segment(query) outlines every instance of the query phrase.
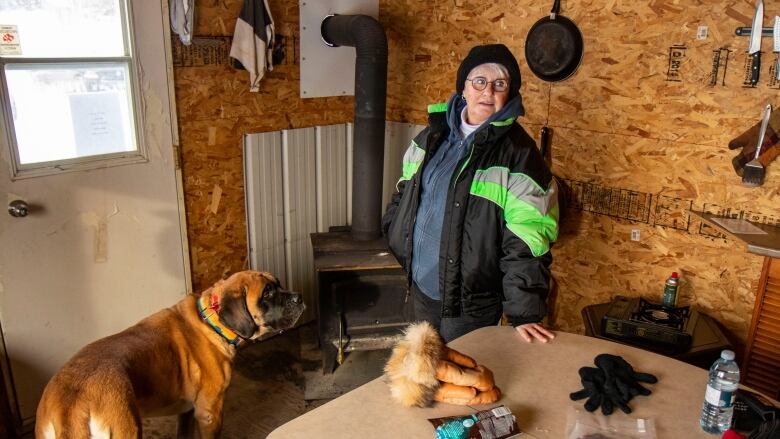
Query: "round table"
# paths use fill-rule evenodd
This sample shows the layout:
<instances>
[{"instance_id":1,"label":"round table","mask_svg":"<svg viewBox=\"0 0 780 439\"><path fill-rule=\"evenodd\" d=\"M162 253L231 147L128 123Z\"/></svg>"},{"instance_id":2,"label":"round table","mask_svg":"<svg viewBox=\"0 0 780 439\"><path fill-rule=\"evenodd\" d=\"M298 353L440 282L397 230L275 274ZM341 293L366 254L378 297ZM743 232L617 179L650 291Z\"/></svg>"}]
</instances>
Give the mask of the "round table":
<instances>
[{"instance_id":1,"label":"round table","mask_svg":"<svg viewBox=\"0 0 780 439\"><path fill-rule=\"evenodd\" d=\"M558 332L554 340L546 344L524 342L511 326L485 327L454 340L450 346L473 357L493 371L496 383L504 394L499 402L489 406L456 406L438 403L429 408L406 408L393 401L383 376L283 425L269 435L270 439L349 438L393 439L402 438L434 438L434 430L429 418L467 414L499 405L506 405L517 418L518 426L532 438L565 438L567 414L583 407L584 401L570 401L569 394L582 388L577 370L583 366L593 366L593 358L602 352L621 356L638 371L652 373L658 377L658 383L647 386L654 392L649 396L634 397L629 404L634 412L628 415L618 411L610 416L650 419L654 422L658 438L714 438L699 428L699 417L707 380L707 371L671 358L629 346L580 335Z\"/></svg>"}]
</instances>

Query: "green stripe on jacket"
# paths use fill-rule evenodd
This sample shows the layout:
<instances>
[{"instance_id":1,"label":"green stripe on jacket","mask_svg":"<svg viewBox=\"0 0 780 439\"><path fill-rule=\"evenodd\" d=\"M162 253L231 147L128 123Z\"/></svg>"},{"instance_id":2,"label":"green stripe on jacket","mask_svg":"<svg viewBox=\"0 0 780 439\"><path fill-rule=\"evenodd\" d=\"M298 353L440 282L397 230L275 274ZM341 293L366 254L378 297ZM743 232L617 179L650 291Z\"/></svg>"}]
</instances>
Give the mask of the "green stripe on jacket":
<instances>
[{"instance_id":1,"label":"green stripe on jacket","mask_svg":"<svg viewBox=\"0 0 780 439\"><path fill-rule=\"evenodd\" d=\"M441 103L429 104L427 110L428 108L428 113L430 113L445 112L447 109L447 105L446 101Z\"/></svg>"},{"instance_id":2,"label":"green stripe on jacket","mask_svg":"<svg viewBox=\"0 0 780 439\"><path fill-rule=\"evenodd\" d=\"M425 150L419 147L419 145L413 140L405 152L402 163L402 174L396 185L396 189L398 189L398 185L403 181L407 181L411 179L421 166L425 155Z\"/></svg>"},{"instance_id":3,"label":"green stripe on jacket","mask_svg":"<svg viewBox=\"0 0 780 439\"><path fill-rule=\"evenodd\" d=\"M549 187L545 189L541 187L528 176L521 173L510 173L508 168L502 167L492 167L485 170L477 170L471 184L470 193L475 196L487 199L503 209L505 222L508 229L527 244L534 256L541 256L549 251L550 243L557 239L558 229L559 207L557 201L557 185L554 179L550 182Z\"/></svg>"}]
</instances>

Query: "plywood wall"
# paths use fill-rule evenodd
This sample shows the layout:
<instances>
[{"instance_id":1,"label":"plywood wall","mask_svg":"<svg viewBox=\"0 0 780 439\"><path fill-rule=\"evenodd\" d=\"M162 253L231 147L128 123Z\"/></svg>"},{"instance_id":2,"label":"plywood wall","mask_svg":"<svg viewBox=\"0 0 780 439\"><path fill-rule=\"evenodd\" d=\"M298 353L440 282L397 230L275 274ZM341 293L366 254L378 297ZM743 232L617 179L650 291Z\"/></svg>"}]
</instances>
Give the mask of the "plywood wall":
<instances>
[{"instance_id":1,"label":"plywood wall","mask_svg":"<svg viewBox=\"0 0 780 439\"><path fill-rule=\"evenodd\" d=\"M381 0L379 18L389 38L388 119L401 122L424 123L427 103L444 101L454 89L454 75L460 61L474 44L504 42L519 58L523 80L522 92L527 113L521 122L534 137L545 122L553 129L552 157L554 171L574 190L559 242L554 249L554 273L560 285L556 304L558 328L581 331L580 309L587 304L605 302L615 293L660 298L664 280L674 269L682 274L681 300L713 315L741 340L746 336L762 259L744 252L744 246L703 226L687 214L688 208L746 214L767 223L780 220L780 163L770 166L764 187L753 189L742 188L731 166L732 151L727 150L728 141L757 122L766 102L780 106L780 83L770 80L770 69L777 56L765 37L762 78L758 88L743 87L747 40L734 35L734 28L750 24L754 6L752 1L734 0L712 1L562 0L562 13L577 22L586 40L583 63L572 79L551 85L534 78L524 61L524 39L533 22L547 14L553 1ZM196 287L203 287L226 273L245 267L246 247L240 137L245 133L346 122L352 118L352 98L298 99L298 3L287 0L269 2L280 34L287 36L287 61L264 79L260 94L249 94L246 72L238 72L218 60L209 65L183 57L175 72L191 249ZM197 37L230 37L241 2L236 0L198 1ZM766 27L780 11L780 5L766 3ZM619 200L635 200L635 210L620 209ZM708 37L697 40L698 26L708 26ZM717 51L723 63L714 71L713 58ZM670 71L672 47L679 65ZM639 232L639 241L630 240L632 230Z\"/></svg>"},{"instance_id":2,"label":"plywood wall","mask_svg":"<svg viewBox=\"0 0 780 439\"><path fill-rule=\"evenodd\" d=\"M174 41L174 74L183 168L186 206L194 289L203 289L225 275L247 267L247 250L242 155L242 138L244 134L346 122L352 118L353 102L350 98L299 99L299 73L297 63L298 6L295 0L269 1L278 33L286 37L286 59L263 79L259 93L250 93L248 89L248 73L231 68L227 55L236 20L243 2L239 0L200 1L196 3L197 22L194 33L196 40L191 48L185 48Z\"/></svg>"},{"instance_id":3,"label":"plywood wall","mask_svg":"<svg viewBox=\"0 0 780 439\"><path fill-rule=\"evenodd\" d=\"M552 156L554 172L575 188L555 252L554 274L560 285L556 306L556 326L566 330L582 330L581 307L606 301L618 293L660 300L665 278L673 271L681 272L680 303L693 305L717 318L738 340L746 337L763 258L745 253L743 245L704 226L687 214L688 208L742 214L780 225L780 163L771 168L763 188L745 189L730 165L734 152L727 149L728 141L757 122L766 102L780 106L780 84L770 78L770 64L778 58L771 51L771 39L764 39L764 67L758 88L743 87L747 39L733 35L736 27L750 24L754 6L752 1L562 1L562 13L576 21L584 35L586 49L582 65L573 78L557 84L545 83L532 75L524 60L524 40L532 24L548 13L552 2L508 1L487 2L462 0L419 2L409 0L382 2L381 19L391 36L389 113L393 119L423 122L425 102L445 99L454 88L453 77L460 60L474 44L498 42L508 45L520 61L523 78L522 93L528 115L520 122L536 137L543 123L553 128ZM621 211L620 201L642 200L642 211ZM767 4L767 27L780 7ZM708 26L707 39L696 39L699 25ZM721 55L720 68L713 70L714 53ZM670 71L671 48L679 65ZM639 241L631 241L631 231L639 232Z\"/></svg>"}]
</instances>

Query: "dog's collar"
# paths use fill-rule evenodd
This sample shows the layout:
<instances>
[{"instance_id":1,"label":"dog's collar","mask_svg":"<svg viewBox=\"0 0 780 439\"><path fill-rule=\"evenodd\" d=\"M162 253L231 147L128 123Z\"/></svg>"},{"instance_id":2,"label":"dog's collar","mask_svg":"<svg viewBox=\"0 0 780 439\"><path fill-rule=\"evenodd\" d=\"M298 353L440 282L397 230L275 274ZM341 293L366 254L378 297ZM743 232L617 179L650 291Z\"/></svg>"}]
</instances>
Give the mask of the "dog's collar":
<instances>
[{"instance_id":1,"label":"dog's collar","mask_svg":"<svg viewBox=\"0 0 780 439\"><path fill-rule=\"evenodd\" d=\"M220 335L230 344L234 346L238 345L242 338L232 330L220 322L218 317L219 299L212 294L207 295L202 295L198 301L198 308L201 318L216 332Z\"/></svg>"}]
</instances>

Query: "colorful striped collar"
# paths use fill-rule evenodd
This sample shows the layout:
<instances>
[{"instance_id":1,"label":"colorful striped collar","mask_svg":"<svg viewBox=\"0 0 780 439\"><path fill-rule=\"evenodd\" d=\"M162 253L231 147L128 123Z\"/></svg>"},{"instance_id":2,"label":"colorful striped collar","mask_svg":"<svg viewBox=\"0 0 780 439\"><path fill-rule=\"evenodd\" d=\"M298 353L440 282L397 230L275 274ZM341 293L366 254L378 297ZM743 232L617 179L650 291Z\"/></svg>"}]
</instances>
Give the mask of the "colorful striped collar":
<instances>
[{"instance_id":1,"label":"colorful striped collar","mask_svg":"<svg viewBox=\"0 0 780 439\"><path fill-rule=\"evenodd\" d=\"M202 295L198 301L198 308L201 318L217 333L224 338L225 338L228 343L236 347L242 339L239 335L219 321L218 313L219 309L219 299L212 294L207 295Z\"/></svg>"}]
</instances>

